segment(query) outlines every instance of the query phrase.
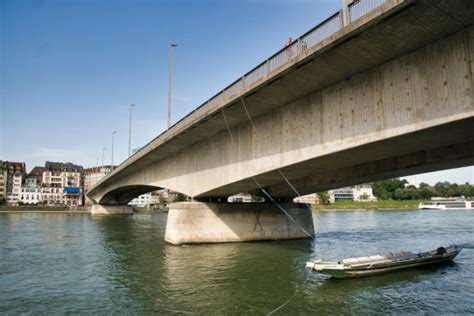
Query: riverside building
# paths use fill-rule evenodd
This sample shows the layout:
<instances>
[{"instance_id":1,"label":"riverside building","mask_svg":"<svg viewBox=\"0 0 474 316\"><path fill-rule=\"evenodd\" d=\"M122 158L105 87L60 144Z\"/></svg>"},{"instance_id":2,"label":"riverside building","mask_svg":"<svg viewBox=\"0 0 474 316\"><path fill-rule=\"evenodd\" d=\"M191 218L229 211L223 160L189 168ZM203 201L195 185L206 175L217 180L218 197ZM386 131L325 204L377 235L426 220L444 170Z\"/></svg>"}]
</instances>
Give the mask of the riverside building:
<instances>
[{"instance_id":1,"label":"riverside building","mask_svg":"<svg viewBox=\"0 0 474 316\"><path fill-rule=\"evenodd\" d=\"M114 166L110 165L106 165L102 166L89 168L84 169L84 193L86 193L99 181L106 176L112 171Z\"/></svg>"},{"instance_id":2,"label":"riverside building","mask_svg":"<svg viewBox=\"0 0 474 316\"><path fill-rule=\"evenodd\" d=\"M349 201L365 202L376 201L377 199L373 194L372 188L370 184L361 184L351 187L346 187L328 191L329 199L331 202L344 200Z\"/></svg>"},{"instance_id":3,"label":"riverside building","mask_svg":"<svg viewBox=\"0 0 474 316\"><path fill-rule=\"evenodd\" d=\"M42 202L42 193L41 189L38 184L35 176L31 176L29 175L25 177L23 185L21 189L20 200L22 203L27 204L37 204L41 202Z\"/></svg>"},{"instance_id":4,"label":"riverside building","mask_svg":"<svg viewBox=\"0 0 474 316\"><path fill-rule=\"evenodd\" d=\"M18 162L0 161L0 167L2 167L4 176L4 189L6 200L7 205L18 205L20 200L21 191L22 179L25 173L25 162ZM6 177L5 174L5 169L6 171Z\"/></svg>"},{"instance_id":5,"label":"riverside building","mask_svg":"<svg viewBox=\"0 0 474 316\"><path fill-rule=\"evenodd\" d=\"M7 169L4 167L0 165L0 203L4 203L6 201L7 193L6 189L7 173Z\"/></svg>"}]
</instances>

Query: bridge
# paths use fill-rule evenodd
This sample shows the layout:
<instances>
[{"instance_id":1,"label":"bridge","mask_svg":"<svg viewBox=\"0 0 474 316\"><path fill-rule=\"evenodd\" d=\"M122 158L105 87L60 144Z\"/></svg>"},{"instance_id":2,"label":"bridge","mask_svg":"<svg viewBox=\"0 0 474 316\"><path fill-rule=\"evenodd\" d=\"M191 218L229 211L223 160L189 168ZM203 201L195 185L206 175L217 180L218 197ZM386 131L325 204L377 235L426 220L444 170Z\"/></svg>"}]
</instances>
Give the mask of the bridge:
<instances>
[{"instance_id":1,"label":"bridge","mask_svg":"<svg viewBox=\"0 0 474 316\"><path fill-rule=\"evenodd\" d=\"M302 238L313 232L312 215L307 207L290 202L295 196L377 180L470 165L474 165L474 2L470 0L362 0L345 4L342 9L263 62L190 113L125 161L90 190L87 197L93 201L92 214L130 213L128 202L140 194L163 188L183 193L191 198L190 202L171 204L165 239L172 243L210 242ZM265 197L266 203L226 203L227 197L241 192L249 192Z\"/></svg>"}]
</instances>

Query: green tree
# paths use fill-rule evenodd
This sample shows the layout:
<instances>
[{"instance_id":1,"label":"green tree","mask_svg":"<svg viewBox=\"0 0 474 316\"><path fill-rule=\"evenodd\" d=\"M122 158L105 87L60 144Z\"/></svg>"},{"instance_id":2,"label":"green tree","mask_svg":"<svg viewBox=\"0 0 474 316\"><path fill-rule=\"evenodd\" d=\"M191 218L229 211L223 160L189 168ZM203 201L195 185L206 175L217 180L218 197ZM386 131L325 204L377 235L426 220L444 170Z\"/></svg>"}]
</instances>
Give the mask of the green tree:
<instances>
[{"instance_id":1,"label":"green tree","mask_svg":"<svg viewBox=\"0 0 474 316\"><path fill-rule=\"evenodd\" d=\"M398 188L394 193L394 199L399 200L415 200L420 198L420 196L417 188L412 186L413 187L405 188Z\"/></svg>"},{"instance_id":2,"label":"green tree","mask_svg":"<svg viewBox=\"0 0 474 316\"><path fill-rule=\"evenodd\" d=\"M173 202L180 202L187 201L187 196L181 193L179 193L174 197Z\"/></svg>"},{"instance_id":3,"label":"green tree","mask_svg":"<svg viewBox=\"0 0 474 316\"><path fill-rule=\"evenodd\" d=\"M448 191L450 184L450 183L446 181L444 182L440 182L436 183L434 187L435 195L441 197L447 197L448 195Z\"/></svg>"},{"instance_id":4,"label":"green tree","mask_svg":"<svg viewBox=\"0 0 474 316\"><path fill-rule=\"evenodd\" d=\"M422 187L420 183L420 187L418 190L419 195L421 199L427 200L434 196L435 194L434 189L430 186L424 186Z\"/></svg>"},{"instance_id":5,"label":"green tree","mask_svg":"<svg viewBox=\"0 0 474 316\"><path fill-rule=\"evenodd\" d=\"M405 180L395 179L390 179L386 180L383 180L374 182L372 185L373 190L373 194L380 200L383 200L394 199L394 195L396 190L399 189L404 189L406 185L408 182L404 179Z\"/></svg>"},{"instance_id":6,"label":"green tree","mask_svg":"<svg viewBox=\"0 0 474 316\"><path fill-rule=\"evenodd\" d=\"M459 186L455 183L451 184L450 184L447 191L447 196L450 197L454 197L459 196L461 195L459 191Z\"/></svg>"},{"instance_id":7,"label":"green tree","mask_svg":"<svg viewBox=\"0 0 474 316\"><path fill-rule=\"evenodd\" d=\"M318 199L319 199L319 203L325 205L329 204L329 196L327 191L323 191L325 192L321 192L317 193Z\"/></svg>"},{"instance_id":8,"label":"green tree","mask_svg":"<svg viewBox=\"0 0 474 316\"><path fill-rule=\"evenodd\" d=\"M468 183L466 182L465 184L459 185L458 190L459 190L459 194L465 197L469 197L474 196L472 193L473 193L474 186L472 186Z\"/></svg>"}]
</instances>

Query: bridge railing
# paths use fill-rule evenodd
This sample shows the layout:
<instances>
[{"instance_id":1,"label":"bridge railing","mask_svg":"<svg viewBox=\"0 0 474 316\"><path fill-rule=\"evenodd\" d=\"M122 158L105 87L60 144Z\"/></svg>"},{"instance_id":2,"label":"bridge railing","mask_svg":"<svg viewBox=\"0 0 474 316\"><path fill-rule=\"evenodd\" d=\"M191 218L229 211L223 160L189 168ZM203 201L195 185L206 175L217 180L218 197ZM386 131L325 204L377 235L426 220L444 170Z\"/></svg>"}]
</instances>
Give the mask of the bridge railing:
<instances>
[{"instance_id":1,"label":"bridge railing","mask_svg":"<svg viewBox=\"0 0 474 316\"><path fill-rule=\"evenodd\" d=\"M310 30L257 66L240 78L225 88L198 107L195 111L207 104L211 103L217 105L217 103L223 102L239 94L241 90L245 89L260 79L264 78L270 73L288 62L309 48L313 47L341 29L344 25L343 10L340 10L327 19ZM348 20L349 23L363 16L382 4L388 0L348 0L347 11L349 15Z\"/></svg>"},{"instance_id":2,"label":"bridge railing","mask_svg":"<svg viewBox=\"0 0 474 316\"><path fill-rule=\"evenodd\" d=\"M354 21L363 16L377 7L384 3L387 0L363 0L359 1L354 1L348 6L350 15L350 21Z\"/></svg>"},{"instance_id":3,"label":"bridge railing","mask_svg":"<svg viewBox=\"0 0 474 316\"><path fill-rule=\"evenodd\" d=\"M186 120L189 116L198 111L205 106L211 108L216 107L241 94L241 91L245 89L257 81L265 77L271 72L276 70L306 50L313 47L338 31L346 24L356 20L373 10L388 0L343 0L347 3L343 9L337 12L324 21L317 25L263 62L251 70L243 76L222 90L199 106L192 112L188 114L175 123L171 128L172 129L182 121ZM165 131L150 142L151 143L167 131Z\"/></svg>"}]
</instances>

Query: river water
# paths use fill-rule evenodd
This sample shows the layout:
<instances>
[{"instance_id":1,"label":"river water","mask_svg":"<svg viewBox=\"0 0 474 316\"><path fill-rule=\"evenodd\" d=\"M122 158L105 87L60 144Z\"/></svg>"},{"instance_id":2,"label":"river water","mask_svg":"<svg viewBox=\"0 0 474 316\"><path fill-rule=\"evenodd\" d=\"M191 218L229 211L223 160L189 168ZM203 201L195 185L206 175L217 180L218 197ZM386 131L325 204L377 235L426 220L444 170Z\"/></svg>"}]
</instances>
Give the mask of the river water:
<instances>
[{"instance_id":1,"label":"river water","mask_svg":"<svg viewBox=\"0 0 474 316\"><path fill-rule=\"evenodd\" d=\"M459 314L474 313L474 211L351 211L345 212L318 212L314 218L317 237L315 241L307 240L184 246L172 246L164 242L166 214L138 214L127 217L92 217L87 214L42 214L34 213L0 214L0 314L30 313L35 314L67 313L164 314L183 313L213 315L259 315L268 313L282 304L296 293L296 297L275 314L375 314L388 313ZM338 259L346 257L368 255L401 250L422 251L453 243L462 244L466 247L452 264L414 269L390 274L358 279L334 280L304 269L305 261L321 257Z\"/></svg>"}]
</instances>

